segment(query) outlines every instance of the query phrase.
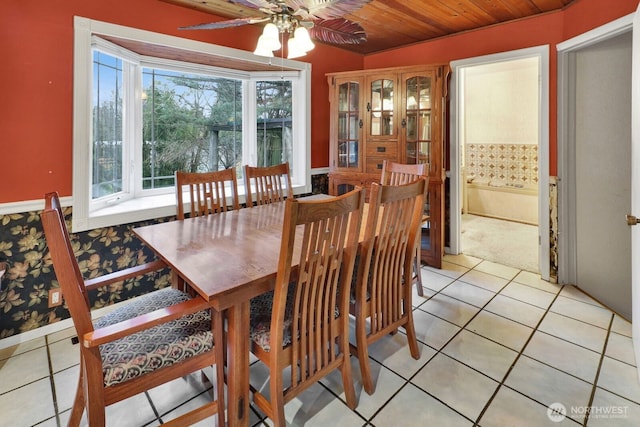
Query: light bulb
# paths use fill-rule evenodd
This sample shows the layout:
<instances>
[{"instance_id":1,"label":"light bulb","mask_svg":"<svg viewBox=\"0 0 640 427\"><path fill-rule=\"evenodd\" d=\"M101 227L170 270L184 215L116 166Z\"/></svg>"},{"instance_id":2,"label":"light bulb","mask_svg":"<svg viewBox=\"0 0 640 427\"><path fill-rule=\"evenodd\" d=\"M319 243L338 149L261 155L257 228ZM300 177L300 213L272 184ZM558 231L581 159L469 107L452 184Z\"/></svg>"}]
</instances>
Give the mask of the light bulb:
<instances>
[{"instance_id":1,"label":"light bulb","mask_svg":"<svg viewBox=\"0 0 640 427\"><path fill-rule=\"evenodd\" d=\"M277 50L281 48L281 44L279 40L279 31L276 25L272 23L269 23L264 27L262 36L259 38L264 38L265 42L265 47L269 48L269 50Z\"/></svg>"},{"instance_id":2,"label":"light bulb","mask_svg":"<svg viewBox=\"0 0 640 427\"><path fill-rule=\"evenodd\" d=\"M294 33L294 37L301 49L307 52L311 50L315 47L314 43L312 42L308 31L306 28L300 26L295 29Z\"/></svg>"},{"instance_id":3,"label":"light bulb","mask_svg":"<svg viewBox=\"0 0 640 427\"><path fill-rule=\"evenodd\" d=\"M306 52L301 47L297 38L298 37L290 37L287 44L288 50L288 54L287 59L291 59L299 57L304 56Z\"/></svg>"}]
</instances>

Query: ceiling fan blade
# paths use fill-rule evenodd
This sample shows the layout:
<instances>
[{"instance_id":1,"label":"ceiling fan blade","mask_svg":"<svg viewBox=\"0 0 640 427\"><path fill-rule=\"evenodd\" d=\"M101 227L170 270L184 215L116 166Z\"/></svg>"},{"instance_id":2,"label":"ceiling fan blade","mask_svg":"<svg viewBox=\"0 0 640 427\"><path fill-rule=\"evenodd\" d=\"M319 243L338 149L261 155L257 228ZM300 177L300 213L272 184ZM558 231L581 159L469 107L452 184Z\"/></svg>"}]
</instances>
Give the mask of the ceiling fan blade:
<instances>
[{"instance_id":1,"label":"ceiling fan blade","mask_svg":"<svg viewBox=\"0 0 640 427\"><path fill-rule=\"evenodd\" d=\"M360 44L366 42L367 38L366 32L358 23L340 18L338 19L320 20L314 21L314 26L309 29L309 36L319 41L334 44Z\"/></svg>"},{"instance_id":2,"label":"ceiling fan blade","mask_svg":"<svg viewBox=\"0 0 640 427\"><path fill-rule=\"evenodd\" d=\"M241 18L230 20L216 22L210 23L206 23L189 26L179 27L180 30L206 30L226 28L258 23L264 22L270 20L267 16L266 18L258 17L249 17L247 18Z\"/></svg>"},{"instance_id":3,"label":"ceiling fan blade","mask_svg":"<svg viewBox=\"0 0 640 427\"><path fill-rule=\"evenodd\" d=\"M271 13L280 12L281 8L276 1L272 0L229 0L233 3L241 5L247 7L251 8L258 9L266 13Z\"/></svg>"},{"instance_id":4,"label":"ceiling fan blade","mask_svg":"<svg viewBox=\"0 0 640 427\"><path fill-rule=\"evenodd\" d=\"M340 18L344 15L356 11L372 0L284 0L287 6L293 10L294 15L299 16L303 19L310 19L314 20L319 19L329 19Z\"/></svg>"}]
</instances>

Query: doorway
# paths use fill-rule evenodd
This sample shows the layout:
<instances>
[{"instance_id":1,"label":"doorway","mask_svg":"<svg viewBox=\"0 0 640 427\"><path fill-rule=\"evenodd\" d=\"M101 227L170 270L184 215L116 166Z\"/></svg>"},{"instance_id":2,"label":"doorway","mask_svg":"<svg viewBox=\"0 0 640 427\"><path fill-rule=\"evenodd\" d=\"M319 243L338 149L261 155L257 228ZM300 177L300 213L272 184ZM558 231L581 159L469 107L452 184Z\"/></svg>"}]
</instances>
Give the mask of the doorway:
<instances>
[{"instance_id":1,"label":"doorway","mask_svg":"<svg viewBox=\"0 0 640 427\"><path fill-rule=\"evenodd\" d=\"M549 262L543 263L542 259L549 260L548 139L548 48L544 46L465 60L453 63L451 123L450 222L450 239L448 251L454 254L463 253L540 274L547 281L549 276Z\"/></svg>"},{"instance_id":2,"label":"doorway","mask_svg":"<svg viewBox=\"0 0 640 427\"><path fill-rule=\"evenodd\" d=\"M561 180L559 226L564 232L559 234L559 283L574 285L629 320L632 312L631 257L631 234L624 218L631 210L631 76L632 43L631 17L627 17L559 45L559 93L559 147L558 166Z\"/></svg>"}]
</instances>

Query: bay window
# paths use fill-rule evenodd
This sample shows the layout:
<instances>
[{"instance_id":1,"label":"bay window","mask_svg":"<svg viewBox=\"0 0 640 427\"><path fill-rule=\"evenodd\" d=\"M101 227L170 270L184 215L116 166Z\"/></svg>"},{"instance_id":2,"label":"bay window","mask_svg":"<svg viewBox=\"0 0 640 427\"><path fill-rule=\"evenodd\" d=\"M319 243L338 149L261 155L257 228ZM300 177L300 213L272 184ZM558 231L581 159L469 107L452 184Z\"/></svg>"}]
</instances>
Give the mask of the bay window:
<instances>
[{"instance_id":1,"label":"bay window","mask_svg":"<svg viewBox=\"0 0 640 427\"><path fill-rule=\"evenodd\" d=\"M283 59L278 68L251 53L81 18L75 18L74 103L74 145L73 230L77 231L168 216L175 213L174 171L200 172L235 168L239 177L239 191L243 201L242 168L244 164L263 166L289 161L295 193L310 192L309 147L309 64ZM244 64L242 69L213 66L206 63L184 61L190 49L218 60L228 58L230 63ZM139 44L167 47L174 54L157 56L132 48L131 37Z\"/></svg>"}]
</instances>

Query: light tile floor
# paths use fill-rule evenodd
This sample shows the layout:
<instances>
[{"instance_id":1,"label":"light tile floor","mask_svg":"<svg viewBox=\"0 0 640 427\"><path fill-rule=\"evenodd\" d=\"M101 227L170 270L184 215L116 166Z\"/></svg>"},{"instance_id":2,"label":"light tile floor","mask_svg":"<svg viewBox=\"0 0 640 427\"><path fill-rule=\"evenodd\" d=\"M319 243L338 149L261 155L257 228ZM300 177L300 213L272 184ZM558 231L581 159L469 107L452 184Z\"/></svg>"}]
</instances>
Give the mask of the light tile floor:
<instances>
[{"instance_id":1,"label":"light tile floor","mask_svg":"<svg viewBox=\"0 0 640 427\"><path fill-rule=\"evenodd\" d=\"M466 256L446 256L441 270L423 266L424 299L414 294L414 315L421 353L418 361L410 357L404 333L395 334L372 345L371 356L376 392L371 396L362 391L357 358L352 358L358 404L355 412L346 407L340 374L333 373L285 406L289 424L299 426L546 426L566 425L611 426L637 426L640 418L640 387L632 344L630 323L575 289L543 282L538 275ZM73 330L66 330L0 350L0 426L66 426L78 375L78 349L71 341ZM194 374L107 408L108 426L156 426L204 400L211 399L213 389ZM259 387L267 381L264 366L256 361L251 368L252 383ZM271 424L252 406L251 425ZM213 419L199 425L216 425Z\"/></svg>"}]
</instances>

